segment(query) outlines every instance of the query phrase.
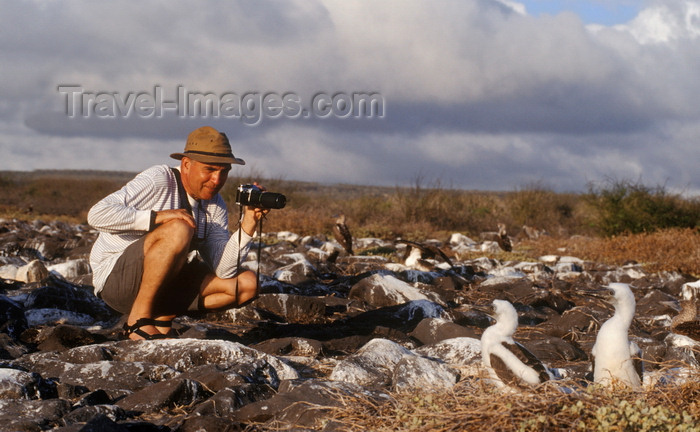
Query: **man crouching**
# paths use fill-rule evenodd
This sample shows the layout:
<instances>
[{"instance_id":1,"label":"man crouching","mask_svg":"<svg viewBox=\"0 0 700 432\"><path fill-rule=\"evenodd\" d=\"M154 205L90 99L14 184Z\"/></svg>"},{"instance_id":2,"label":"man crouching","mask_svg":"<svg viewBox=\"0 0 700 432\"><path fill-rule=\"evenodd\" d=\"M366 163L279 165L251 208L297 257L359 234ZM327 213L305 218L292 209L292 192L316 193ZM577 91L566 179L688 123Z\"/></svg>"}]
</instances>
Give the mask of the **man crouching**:
<instances>
[{"instance_id":1,"label":"man crouching","mask_svg":"<svg viewBox=\"0 0 700 432\"><path fill-rule=\"evenodd\" d=\"M244 209L239 231L229 236L227 206L219 192L225 184L232 164L245 165L244 160L234 157L228 138L214 128L205 126L190 133L183 153L175 153L170 156L181 161L179 168L157 165L142 172L120 189L95 204L88 213L88 223L100 232L90 254L95 293L112 308L128 316L124 328L127 338L139 340L172 337L172 319L187 311L220 309L244 304L257 296L258 288L255 272L238 270L237 263L244 260L258 222L269 210L250 207Z\"/></svg>"}]
</instances>

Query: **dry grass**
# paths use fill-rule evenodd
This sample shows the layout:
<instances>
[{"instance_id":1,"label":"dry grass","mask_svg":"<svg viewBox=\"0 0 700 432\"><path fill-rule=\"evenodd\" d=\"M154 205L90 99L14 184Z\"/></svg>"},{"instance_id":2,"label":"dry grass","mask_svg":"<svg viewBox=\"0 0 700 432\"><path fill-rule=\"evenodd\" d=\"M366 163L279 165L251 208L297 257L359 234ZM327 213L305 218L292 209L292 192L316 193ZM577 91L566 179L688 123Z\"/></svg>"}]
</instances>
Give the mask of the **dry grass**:
<instances>
[{"instance_id":1,"label":"dry grass","mask_svg":"<svg viewBox=\"0 0 700 432\"><path fill-rule=\"evenodd\" d=\"M131 176L125 173L69 171L38 171L36 172L0 172L0 217L24 219L31 219L42 218L52 220L56 219L76 223L85 223L87 213L91 206L104 196L120 188Z\"/></svg>"},{"instance_id":2,"label":"dry grass","mask_svg":"<svg viewBox=\"0 0 700 432\"><path fill-rule=\"evenodd\" d=\"M547 254L570 255L586 260L613 265L621 265L631 262L641 263L648 272L671 271L677 271L700 278L700 233L695 229L685 229L669 229L648 233L621 235L608 238L600 237L584 237L576 236L569 238L544 237L534 241L525 241L520 247L534 257Z\"/></svg>"},{"instance_id":3,"label":"dry grass","mask_svg":"<svg viewBox=\"0 0 700 432\"><path fill-rule=\"evenodd\" d=\"M411 187L401 188L319 184L271 179L261 181L269 190L286 194L289 202L285 209L271 212L263 226L266 232L290 231L303 235L331 235L332 216L344 212L355 237L375 237L392 240L401 237L418 241L433 238L446 241L453 232L461 232L478 240L482 231L494 231L498 222L506 223L510 235L522 238L521 227L526 224L550 234L535 241L525 240L518 243L513 253L495 256L502 259L533 259L546 254L565 254L596 262L619 265L632 261L642 263L648 271L678 271L700 277L700 234L696 228L668 228L633 234L602 236L601 232L617 225L630 226L651 226L649 219L667 223L673 215L687 217L698 203L667 194L663 189L652 189L622 182L589 194L555 193L536 184L510 192L463 191L446 188L438 182L426 186L419 177ZM0 217L26 219L54 219L85 224L86 213L93 204L131 179L134 174L107 172L40 171L36 172L0 172ZM249 178L230 178L222 193L233 214L231 220L237 220L238 207L234 204L237 185L253 181L254 174ZM658 209L667 216L663 218L650 209Z\"/></svg>"},{"instance_id":4,"label":"dry grass","mask_svg":"<svg viewBox=\"0 0 700 432\"><path fill-rule=\"evenodd\" d=\"M583 219L585 203L576 195L555 193L547 190L534 188L505 193L456 190L443 187L439 182L425 187L419 178L413 186L402 188L343 185L325 185L276 179L261 180L268 190L286 194L288 203L284 210L272 212L268 218L266 231L292 231L303 235L330 234L332 216L341 212L346 214L355 236L389 238L404 237L419 240L458 231L477 236L481 231L494 231L498 222L506 223L515 235L524 223L555 233L583 233L588 231ZM25 219L63 217L78 223L84 223L87 212L95 202L120 187L135 175L127 173L40 171L36 172L0 172L0 217L15 217ZM239 212L234 204L237 185L253 182L254 177L231 177L221 193L233 212Z\"/></svg>"},{"instance_id":5,"label":"dry grass","mask_svg":"<svg viewBox=\"0 0 700 432\"><path fill-rule=\"evenodd\" d=\"M472 430L495 431L532 431L555 430L590 431L694 431L700 429L700 382L696 381L670 388L660 388L642 392L633 392L621 387L611 390L594 386L586 388L579 387L574 383L551 382L524 393L504 392L485 386L477 378L460 381L449 393L393 394L389 403L359 398L345 399L343 406L334 409L331 417L342 431L391 431L402 430L439 432ZM562 385L568 385L568 393L560 390Z\"/></svg>"},{"instance_id":6,"label":"dry grass","mask_svg":"<svg viewBox=\"0 0 700 432\"><path fill-rule=\"evenodd\" d=\"M303 235L330 234L332 216L340 212L344 213L355 236L394 239L399 237L423 240L430 238L446 239L452 232L461 232L476 238L484 231L495 231L499 222L505 223L513 236L519 234L523 225L530 225L557 235L580 234L590 234L591 230L585 219L587 203L575 194L557 194L553 192L540 190L521 190L513 192L498 192L447 190L436 186L425 188L418 185L408 188L369 188L348 193L349 186L337 185L319 189L291 188L281 183L280 188L288 197L288 205L284 210L270 213L268 225L271 231L291 231Z\"/></svg>"}]
</instances>

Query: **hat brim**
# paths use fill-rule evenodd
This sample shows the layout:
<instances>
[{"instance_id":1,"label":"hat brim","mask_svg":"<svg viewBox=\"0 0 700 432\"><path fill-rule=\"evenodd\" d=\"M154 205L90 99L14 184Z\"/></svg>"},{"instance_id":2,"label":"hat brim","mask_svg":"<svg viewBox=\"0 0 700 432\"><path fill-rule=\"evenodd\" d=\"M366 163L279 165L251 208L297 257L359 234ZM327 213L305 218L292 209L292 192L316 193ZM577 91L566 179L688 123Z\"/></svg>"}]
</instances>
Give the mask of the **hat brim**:
<instances>
[{"instance_id":1,"label":"hat brim","mask_svg":"<svg viewBox=\"0 0 700 432\"><path fill-rule=\"evenodd\" d=\"M245 160L231 156L223 156L207 155L195 153L186 152L184 153L174 153L169 156L174 159L180 160L184 157L187 157L191 159L202 163L221 164L230 164L245 165Z\"/></svg>"}]
</instances>

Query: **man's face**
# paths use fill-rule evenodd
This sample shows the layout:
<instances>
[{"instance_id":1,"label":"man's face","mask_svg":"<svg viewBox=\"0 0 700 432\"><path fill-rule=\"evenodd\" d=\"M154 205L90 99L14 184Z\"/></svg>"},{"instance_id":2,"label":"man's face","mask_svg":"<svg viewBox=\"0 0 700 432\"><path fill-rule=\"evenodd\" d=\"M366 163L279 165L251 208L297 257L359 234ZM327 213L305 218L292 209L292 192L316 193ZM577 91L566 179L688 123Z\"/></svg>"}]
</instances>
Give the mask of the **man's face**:
<instances>
[{"instance_id":1,"label":"man's face","mask_svg":"<svg viewBox=\"0 0 700 432\"><path fill-rule=\"evenodd\" d=\"M230 164L212 164L199 162L186 157L183 157L181 164L181 168L183 184L187 193L196 199L210 200L219 192L226 182L231 166Z\"/></svg>"}]
</instances>

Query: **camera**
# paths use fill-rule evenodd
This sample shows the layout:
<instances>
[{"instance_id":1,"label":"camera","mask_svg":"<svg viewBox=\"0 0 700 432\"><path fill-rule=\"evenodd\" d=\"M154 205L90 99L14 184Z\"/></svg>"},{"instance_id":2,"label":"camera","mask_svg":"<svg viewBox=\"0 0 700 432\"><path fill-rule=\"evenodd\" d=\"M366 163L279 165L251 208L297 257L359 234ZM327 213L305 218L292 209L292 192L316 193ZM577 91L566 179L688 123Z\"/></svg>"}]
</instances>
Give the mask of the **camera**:
<instances>
[{"instance_id":1,"label":"camera","mask_svg":"<svg viewBox=\"0 0 700 432\"><path fill-rule=\"evenodd\" d=\"M251 184L241 185L237 188L236 200L236 204L243 206L247 206L259 208L272 209L280 209L286 206L286 198L283 194L264 191L259 187Z\"/></svg>"}]
</instances>

